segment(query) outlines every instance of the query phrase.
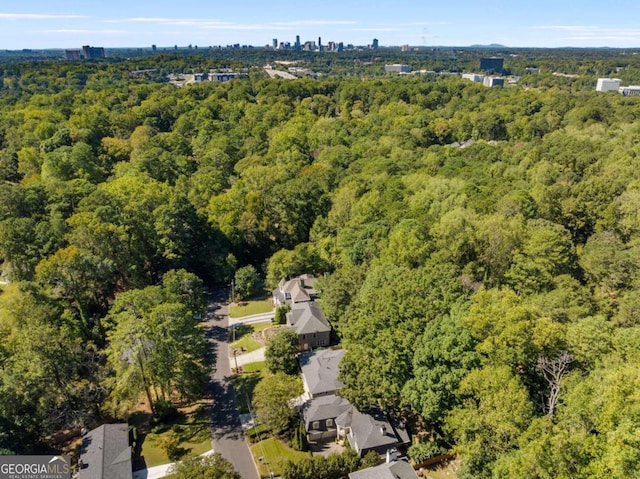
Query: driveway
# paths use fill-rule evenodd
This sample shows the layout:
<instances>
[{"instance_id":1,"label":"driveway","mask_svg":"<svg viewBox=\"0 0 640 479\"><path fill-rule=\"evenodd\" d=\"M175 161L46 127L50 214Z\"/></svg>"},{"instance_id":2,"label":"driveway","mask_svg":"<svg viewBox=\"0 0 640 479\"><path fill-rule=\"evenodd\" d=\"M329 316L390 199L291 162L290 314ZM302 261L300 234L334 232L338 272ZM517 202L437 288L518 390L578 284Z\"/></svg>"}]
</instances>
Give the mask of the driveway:
<instances>
[{"instance_id":1,"label":"driveway","mask_svg":"<svg viewBox=\"0 0 640 479\"><path fill-rule=\"evenodd\" d=\"M221 291L215 294L210 295L207 314L206 333L209 343L210 351L216 354L216 363L215 370L212 374L210 384L213 401L211 416L211 429L213 449L231 462L243 479L260 479L243 433L237 409L235 395L232 385L229 358L228 335L228 309L224 302L229 293Z\"/></svg>"},{"instance_id":2,"label":"driveway","mask_svg":"<svg viewBox=\"0 0 640 479\"><path fill-rule=\"evenodd\" d=\"M262 347L252 352L236 356L235 361L233 357L234 356L230 356L230 361L234 361L239 366L243 366L251 363L263 361L265 360L265 353L266 347Z\"/></svg>"}]
</instances>

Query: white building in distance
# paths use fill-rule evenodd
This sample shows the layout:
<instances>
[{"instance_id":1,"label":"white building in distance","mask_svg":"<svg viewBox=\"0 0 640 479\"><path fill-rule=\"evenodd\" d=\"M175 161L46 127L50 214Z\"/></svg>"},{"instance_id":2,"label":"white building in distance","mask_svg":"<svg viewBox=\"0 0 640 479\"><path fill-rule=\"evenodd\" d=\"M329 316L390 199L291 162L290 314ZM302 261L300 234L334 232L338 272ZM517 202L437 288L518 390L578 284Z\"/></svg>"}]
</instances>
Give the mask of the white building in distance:
<instances>
[{"instance_id":1,"label":"white building in distance","mask_svg":"<svg viewBox=\"0 0 640 479\"><path fill-rule=\"evenodd\" d=\"M623 86L619 87L618 92L624 96L640 96L640 86Z\"/></svg>"},{"instance_id":2,"label":"white building in distance","mask_svg":"<svg viewBox=\"0 0 640 479\"><path fill-rule=\"evenodd\" d=\"M616 91L619 89L621 81L620 79L612 78L598 78L597 80L596 91L603 92L612 91Z\"/></svg>"},{"instance_id":3,"label":"white building in distance","mask_svg":"<svg viewBox=\"0 0 640 479\"><path fill-rule=\"evenodd\" d=\"M390 65L385 65L385 72L390 73L410 73L412 68L408 65L400 64L388 64Z\"/></svg>"},{"instance_id":4,"label":"white building in distance","mask_svg":"<svg viewBox=\"0 0 640 479\"><path fill-rule=\"evenodd\" d=\"M481 83L484 79L484 75L480 74L472 73L464 73L466 74L462 74L462 78L465 79L469 80L473 82Z\"/></svg>"}]
</instances>

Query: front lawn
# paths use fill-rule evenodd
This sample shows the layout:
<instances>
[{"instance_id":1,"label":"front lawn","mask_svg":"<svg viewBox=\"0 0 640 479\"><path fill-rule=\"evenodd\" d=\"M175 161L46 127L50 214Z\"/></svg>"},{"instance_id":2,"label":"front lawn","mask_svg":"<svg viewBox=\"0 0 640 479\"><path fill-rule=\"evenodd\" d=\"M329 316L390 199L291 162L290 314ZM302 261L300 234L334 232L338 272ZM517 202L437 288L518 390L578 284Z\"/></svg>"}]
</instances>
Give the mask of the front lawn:
<instances>
[{"instance_id":1,"label":"front lawn","mask_svg":"<svg viewBox=\"0 0 640 479\"><path fill-rule=\"evenodd\" d=\"M233 381L233 385L236 395L236 400L239 413L244 414L249 413L249 408L253 396L253 392L256 386L266 372L266 368L263 368L261 372L262 373L242 374L234 376Z\"/></svg>"},{"instance_id":2,"label":"front lawn","mask_svg":"<svg viewBox=\"0 0 640 479\"><path fill-rule=\"evenodd\" d=\"M144 462L147 468L175 461L170 460L165 452L160 446L161 438L176 435L180 441L180 447L184 452L184 456L180 459L186 459L200 455L212 449L209 419L206 406L202 405L191 412L183 414L171 424L157 426L146 432L149 426L144 424L136 424L138 432L138 441L142 441L142 446L135 451ZM133 418L132 423L137 422Z\"/></svg>"},{"instance_id":3,"label":"front lawn","mask_svg":"<svg viewBox=\"0 0 640 479\"><path fill-rule=\"evenodd\" d=\"M270 477L269 472L273 472L275 476L279 476L281 473L282 466L287 459L294 462L310 456L310 453L296 451L290 448L279 439L271 437L255 444L250 447L254 460L258 467L261 477Z\"/></svg>"},{"instance_id":4,"label":"front lawn","mask_svg":"<svg viewBox=\"0 0 640 479\"><path fill-rule=\"evenodd\" d=\"M235 332L235 341L230 344L231 348L241 349L243 354L254 351L266 345L253 337L253 334L271 328L272 326L271 322L264 322L266 323L244 324L238 324L234 325L233 329ZM232 330L232 339L234 334Z\"/></svg>"},{"instance_id":5,"label":"front lawn","mask_svg":"<svg viewBox=\"0 0 640 479\"><path fill-rule=\"evenodd\" d=\"M270 298L264 300L248 301L237 304L233 304L229 306L229 316L232 318L239 318L252 315L264 313L268 313L273 311L273 306Z\"/></svg>"},{"instance_id":6,"label":"front lawn","mask_svg":"<svg viewBox=\"0 0 640 479\"><path fill-rule=\"evenodd\" d=\"M266 365L265 361L259 361L261 362L256 362L247 364L243 366L241 366L243 373L260 373L266 371Z\"/></svg>"}]
</instances>

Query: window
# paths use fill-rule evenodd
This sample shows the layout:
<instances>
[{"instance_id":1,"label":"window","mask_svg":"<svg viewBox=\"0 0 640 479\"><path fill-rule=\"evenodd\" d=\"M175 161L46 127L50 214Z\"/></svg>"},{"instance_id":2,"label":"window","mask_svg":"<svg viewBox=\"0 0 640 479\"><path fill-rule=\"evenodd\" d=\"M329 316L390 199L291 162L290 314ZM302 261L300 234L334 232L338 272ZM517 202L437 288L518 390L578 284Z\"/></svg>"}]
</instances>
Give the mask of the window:
<instances>
[{"instance_id":1,"label":"window","mask_svg":"<svg viewBox=\"0 0 640 479\"><path fill-rule=\"evenodd\" d=\"M314 421L312 424L312 429L316 430L319 429L320 426L319 421Z\"/></svg>"},{"instance_id":2,"label":"window","mask_svg":"<svg viewBox=\"0 0 640 479\"><path fill-rule=\"evenodd\" d=\"M302 337L302 339L305 339L306 335L303 334Z\"/></svg>"},{"instance_id":3,"label":"window","mask_svg":"<svg viewBox=\"0 0 640 479\"><path fill-rule=\"evenodd\" d=\"M333 426L333 419L329 418L331 419L327 419L326 423L328 428Z\"/></svg>"},{"instance_id":4,"label":"window","mask_svg":"<svg viewBox=\"0 0 640 479\"><path fill-rule=\"evenodd\" d=\"M326 344L326 343L325 339L318 339L317 341L317 345L320 346L322 346Z\"/></svg>"}]
</instances>

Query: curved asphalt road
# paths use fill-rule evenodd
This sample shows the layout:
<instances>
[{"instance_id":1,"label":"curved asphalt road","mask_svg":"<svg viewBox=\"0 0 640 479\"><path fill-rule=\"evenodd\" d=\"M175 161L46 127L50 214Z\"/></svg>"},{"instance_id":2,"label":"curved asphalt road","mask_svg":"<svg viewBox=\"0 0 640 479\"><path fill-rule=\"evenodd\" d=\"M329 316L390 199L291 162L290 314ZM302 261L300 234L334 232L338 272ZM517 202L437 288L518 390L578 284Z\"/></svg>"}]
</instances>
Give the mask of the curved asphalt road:
<instances>
[{"instance_id":1,"label":"curved asphalt road","mask_svg":"<svg viewBox=\"0 0 640 479\"><path fill-rule=\"evenodd\" d=\"M260 479L243 434L237 408L234 390L232 386L228 347L228 308L226 304L228 293L221 291L209 295L206 326L206 335L208 339L210 351L216 354L216 365L211 377L210 387L213 400L211 415L211 429L213 450L221 455L231 462L243 479Z\"/></svg>"}]
</instances>

